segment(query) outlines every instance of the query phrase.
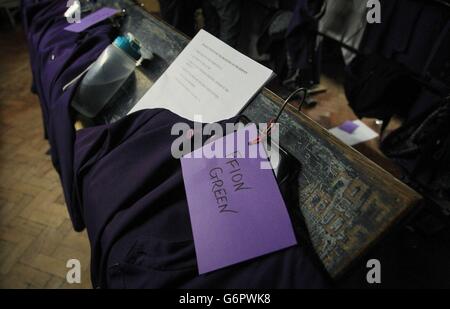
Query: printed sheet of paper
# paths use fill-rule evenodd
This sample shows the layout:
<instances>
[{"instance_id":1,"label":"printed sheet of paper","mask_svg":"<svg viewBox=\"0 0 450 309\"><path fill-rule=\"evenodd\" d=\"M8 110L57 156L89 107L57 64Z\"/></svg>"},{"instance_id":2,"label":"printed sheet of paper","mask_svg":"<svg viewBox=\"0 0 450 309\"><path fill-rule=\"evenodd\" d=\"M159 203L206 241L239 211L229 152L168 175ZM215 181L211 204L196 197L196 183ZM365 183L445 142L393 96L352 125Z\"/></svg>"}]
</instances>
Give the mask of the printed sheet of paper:
<instances>
[{"instance_id":1,"label":"printed sheet of paper","mask_svg":"<svg viewBox=\"0 0 450 309\"><path fill-rule=\"evenodd\" d=\"M378 134L360 120L355 120L351 122L353 122L356 127L350 134L345 128L341 128L340 126L330 129L329 132L348 145L352 146L372 139L378 136Z\"/></svg>"},{"instance_id":2,"label":"printed sheet of paper","mask_svg":"<svg viewBox=\"0 0 450 309\"><path fill-rule=\"evenodd\" d=\"M192 40L157 81L133 108L130 113L143 109L152 108L166 108L179 115L193 121L195 115L201 115L203 122L215 122L232 117L238 114L250 100L265 84L271 77L274 72L237 51L202 29Z\"/></svg>"},{"instance_id":3,"label":"printed sheet of paper","mask_svg":"<svg viewBox=\"0 0 450 309\"><path fill-rule=\"evenodd\" d=\"M268 160L263 147L259 147L261 155L249 156L258 145L249 145L249 141L254 139L258 134L255 124L247 127L250 133L247 137L242 129L217 140L185 156L181 160L182 170L194 239L199 274L205 273L266 254L292 246L297 243L290 218L272 169L261 169L261 162ZM226 154L233 153L231 157L226 155L219 158L205 158L201 154L217 148L226 149ZM238 141L246 139L243 143Z\"/></svg>"}]
</instances>

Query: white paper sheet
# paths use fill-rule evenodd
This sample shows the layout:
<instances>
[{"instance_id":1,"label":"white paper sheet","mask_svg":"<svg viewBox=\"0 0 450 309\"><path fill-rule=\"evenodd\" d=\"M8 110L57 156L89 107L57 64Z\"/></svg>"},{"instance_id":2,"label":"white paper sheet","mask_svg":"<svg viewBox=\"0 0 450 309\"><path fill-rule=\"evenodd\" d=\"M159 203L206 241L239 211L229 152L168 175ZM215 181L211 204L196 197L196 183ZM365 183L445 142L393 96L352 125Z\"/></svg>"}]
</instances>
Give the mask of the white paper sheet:
<instances>
[{"instance_id":1,"label":"white paper sheet","mask_svg":"<svg viewBox=\"0 0 450 309\"><path fill-rule=\"evenodd\" d=\"M194 120L194 116L200 115L203 122L214 122L235 116L242 110L249 101L265 84L274 73L270 70L237 51L202 29L192 40L163 74L134 107L129 113L148 108L166 108L179 115L190 120Z\"/></svg>"},{"instance_id":2,"label":"white paper sheet","mask_svg":"<svg viewBox=\"0 0 450 309\"><path fill-rule=\"evenodd\" d=\"M378 134L360 120L354 120L353 123L357 124L358 128L350 134L343 130L338 127L333 128L329 130L329 132L348 145L352 146L372 139L378 136Z\"/></svg>"}]
</instances>

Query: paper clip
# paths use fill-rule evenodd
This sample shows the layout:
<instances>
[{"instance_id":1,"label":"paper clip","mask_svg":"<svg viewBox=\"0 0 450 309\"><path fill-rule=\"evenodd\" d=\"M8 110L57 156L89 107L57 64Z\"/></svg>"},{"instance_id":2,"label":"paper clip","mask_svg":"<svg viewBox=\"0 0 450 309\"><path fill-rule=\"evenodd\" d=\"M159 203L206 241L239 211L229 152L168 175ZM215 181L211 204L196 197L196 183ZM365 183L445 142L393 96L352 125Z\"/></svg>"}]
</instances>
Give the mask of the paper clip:
<instances>
[{"instance_id":1,"label":"paper clip","mask_svg":"<svg viewBox=\"0 0 450 309\"><path fill-rule=\"evenodd\" d=\"M298 107L298 111L301 112L302 107L306 100L307 95L309 91L305 88L298 88L289 95L284 102L275 118L273 118L268 122L265 130L261 133L260 133L258 137L249 143L251 145L258 144L269 136L270 136L271 132L272 129L275 123L277 123L287 105L294 96L303 91L303 95L300 102Z\"/></svg>"}]
</instances>

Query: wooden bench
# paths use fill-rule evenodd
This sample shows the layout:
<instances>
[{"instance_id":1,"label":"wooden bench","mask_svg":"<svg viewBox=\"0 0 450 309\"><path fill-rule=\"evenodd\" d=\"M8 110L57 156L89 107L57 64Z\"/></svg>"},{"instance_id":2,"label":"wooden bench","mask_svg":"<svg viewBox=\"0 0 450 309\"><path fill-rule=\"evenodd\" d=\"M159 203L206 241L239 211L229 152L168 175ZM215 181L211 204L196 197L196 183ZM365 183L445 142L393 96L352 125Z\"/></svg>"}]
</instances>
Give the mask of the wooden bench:
<instances>
[{"instance_id":1,"label":"wooden bench","mask_svg":"<svg viewBox=\"0 0 450 309\"><path fill-rule=\"evenodd\" d=\"M360 257L395 224L405 217L421 200L421 196L417 193L351 147L344 144L311 119L289 107L280 119L280 144L289 151L301 162L302 168L299 180L299 206L302 212L315 250L329 274L335 278L341 275L356 259ZM121 32L132 32L142 43L144 50L150 48L156 57L142 66L136 73L134 78L122 93L118 94L114 100L102 114L101 118L108 122L120 119L142 96L188 43L189 39L146 11L139 5L129 0L110 1L102 0L97 3L107 6L116 6L126 10L126 16L122 22ZM277 95L265 89L249 104L244 113L248 118L257 123L265 122L276 114L282 101Z\"/></svg>"}]
</instances>

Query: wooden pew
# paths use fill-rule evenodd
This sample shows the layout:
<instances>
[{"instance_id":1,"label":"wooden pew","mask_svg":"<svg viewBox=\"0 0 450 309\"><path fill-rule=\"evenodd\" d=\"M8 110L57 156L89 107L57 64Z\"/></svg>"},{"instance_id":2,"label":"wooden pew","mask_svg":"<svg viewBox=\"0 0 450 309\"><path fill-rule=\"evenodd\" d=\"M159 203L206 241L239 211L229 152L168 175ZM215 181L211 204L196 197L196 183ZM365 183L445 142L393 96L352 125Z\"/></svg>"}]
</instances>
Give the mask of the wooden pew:
<instances>
[{"instance_id":1,"label":"wooden pew","mask_svg":"<svg viewBox=\"0 0 450 309\"><path fill-rule=\"evenodd\" d=\"M312 244L318 256L326 269L333 278L339 277L356 260L360 257L390 229L414 209L421 201L420 195L351 147L344 144L315 122L290 106L280 119L280 143L300 161L302 168L299 179L299 206L303 214ZM111 122L124 116L183 49L189 39L146 11L139 5L129 0L110 1L101 0L98 5L115 6L126 10L126 15L122 21L121 32L132 32L141 42L144 49L151 49L156 57L142 66L128 84L126 90L116 96L100 117L100 121ZM247 107L244 114L254 122L259 123L265 122L276 114L282 102L281 98L265 88Z\"/></svg>"}]
</instances>

